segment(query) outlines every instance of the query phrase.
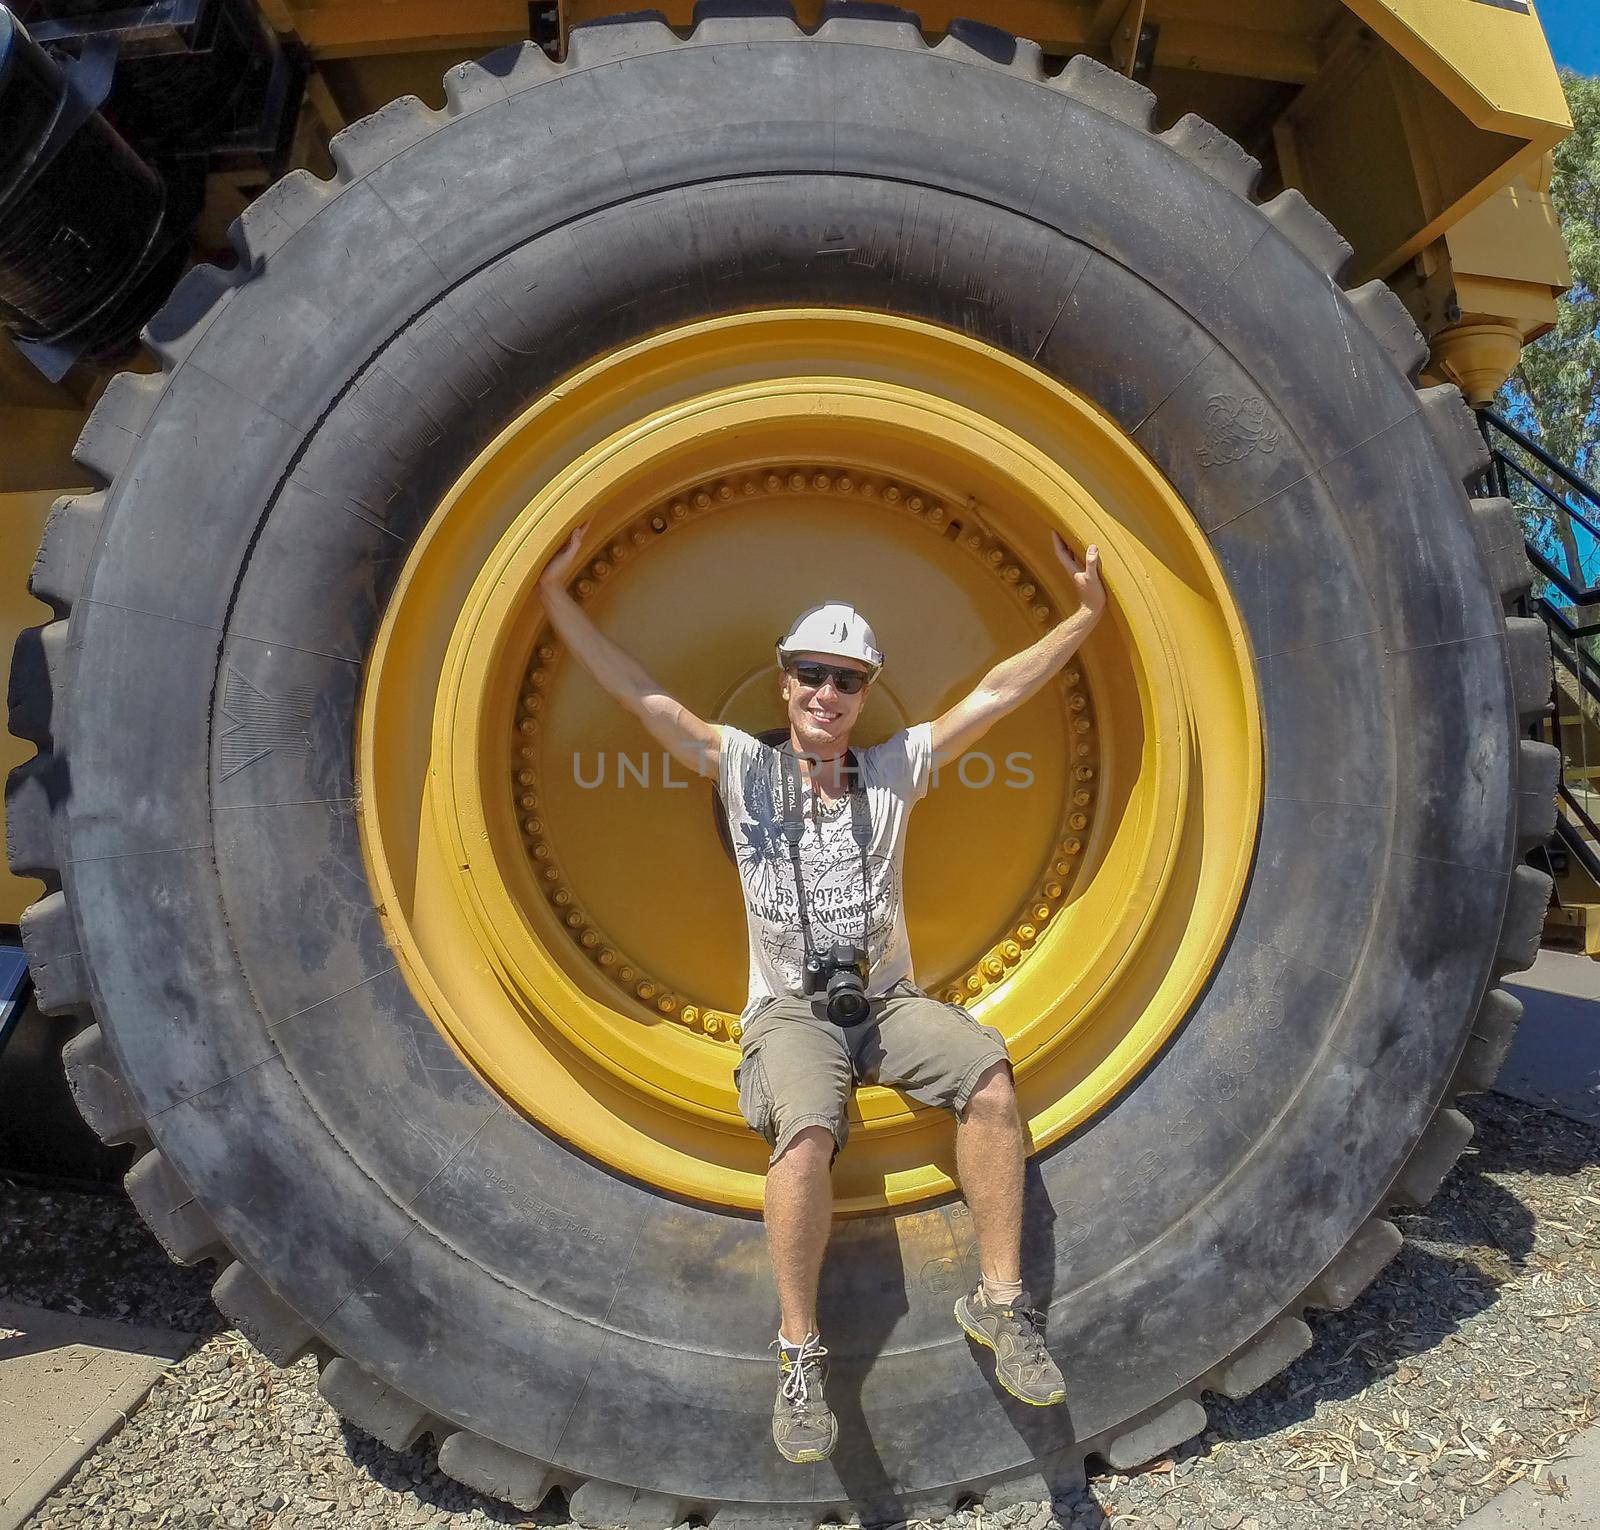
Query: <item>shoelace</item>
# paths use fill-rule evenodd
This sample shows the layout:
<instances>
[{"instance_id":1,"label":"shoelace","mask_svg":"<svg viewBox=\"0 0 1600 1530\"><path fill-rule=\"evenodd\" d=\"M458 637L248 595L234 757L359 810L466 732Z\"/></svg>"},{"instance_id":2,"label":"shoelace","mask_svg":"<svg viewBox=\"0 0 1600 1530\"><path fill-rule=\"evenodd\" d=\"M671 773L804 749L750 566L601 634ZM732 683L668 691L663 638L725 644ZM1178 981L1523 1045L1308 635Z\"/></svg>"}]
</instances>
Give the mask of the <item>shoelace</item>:
<instances>
[{"instance_id":1,"label":"shoelace","mask_svg":"<svg viewBox=\"0 0 1600 1530\"><path fill-rule=\"evenodd\" d=\"M816 1335L808 1335L803 1341L798 1353L789 1358L789 1368L781 1387L782 1396L798 1408L807 1408L811 1402L808 1370L830 1353ZM781 1360L783 1352L780 1342L774 1339L773 1345L779 1348Z\"/></svg>"},{"instance_id":2,"label":"shoelace","mask_svg":"<svg viewBox=\"0 0 1600 1530\"><path fill-rule=\"evenodd\" d=\"M1019 1340L1026 1350L1026 1363L1030 1365L1041 1365L1049 1357L1044 1336L1044 1314L1035 1307L1019 1305L1002 1310L1017 1322Z\"/></svg>"}]
</instances>

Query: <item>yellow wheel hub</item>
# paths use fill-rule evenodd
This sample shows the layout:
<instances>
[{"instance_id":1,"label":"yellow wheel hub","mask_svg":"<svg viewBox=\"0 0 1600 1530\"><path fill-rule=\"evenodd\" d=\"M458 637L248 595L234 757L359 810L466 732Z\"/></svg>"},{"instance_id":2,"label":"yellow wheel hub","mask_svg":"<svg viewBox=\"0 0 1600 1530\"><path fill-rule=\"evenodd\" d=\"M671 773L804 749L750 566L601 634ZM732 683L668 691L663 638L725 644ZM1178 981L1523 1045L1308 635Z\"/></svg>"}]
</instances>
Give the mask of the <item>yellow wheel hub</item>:
<instances>
[{"instance_id":1,"label":"yellow wheel hub","mask_svg":"<svg viewBox=\"0 0 1600 1530\"><path fill-rule=\"evenodd\" d=\"M772 644L798 611L827 597L852 601L869 616L888 661L853 741L863 746L946 709L997 660L1031 643L1074 607L1049 531L1102 547L1108 616L1059 680L994 728L969 757L946 765L911 821L904 891L916 976L929 993L958 1001L1006 1034L1035 1148L1061 1137L1117 1098L1185 1015L1220 954L1247 876L1262 792L1257 696L1241 625L1214 559L1181 502L1115 423L1031 366L949 330L862 311L774 310L685 325L607 356L555 387L503 431L457 481L410 555L383 622L363 691L359 768L363 843L390 937L415 994L467 1062L513 1106L595 1158L668 1191L741 1209L760 1206L766 1149L739 1117L732 1079L748 968L740 881L713 821L714 782L683 770L567 653L542 614L536 576L578 522L590 522L589 560L569 586L593 620L698 715L756 731L784 725ZM860 1211L949 1191L953 1158L950 1118L877 1086L858 1091L852 1139L834 1171L841 1208Z\"/></svg>"}]
</instances>

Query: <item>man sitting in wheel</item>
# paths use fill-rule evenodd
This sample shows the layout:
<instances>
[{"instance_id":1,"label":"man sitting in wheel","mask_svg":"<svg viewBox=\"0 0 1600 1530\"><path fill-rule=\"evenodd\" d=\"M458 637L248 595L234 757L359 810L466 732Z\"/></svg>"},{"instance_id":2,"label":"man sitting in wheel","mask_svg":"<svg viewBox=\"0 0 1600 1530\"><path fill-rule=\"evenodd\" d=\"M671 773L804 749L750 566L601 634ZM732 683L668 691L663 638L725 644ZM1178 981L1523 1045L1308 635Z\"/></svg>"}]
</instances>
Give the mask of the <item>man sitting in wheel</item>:
<instances>
[{"instance_id":1,"label":"man sitting in wheel","mask_svg":"<svg viewBox=\"0 0 1600 1530\"><path fill-rule=\"evenodd\" d=\"M564 590L584 539L581 525L541 576L541 591L550 620L578 660L679 760L717 781L733 838L747 911L750 973L737 1078L741 1112L771 1147L763 1209L780 1311L777 1348L781 1374L772 1423L777 1448L790 1462L822 1461L837 1443L837 1423L824 1398L825 1356L817 1319L817 1287L832 1220L831 1165L847 1139L847 1105L857 1083L879 1082L955 1114L957 1175L977 1232L982 1279L956 1303L955 1318L971 1338L995 1352L997 1381L1022 1402L1044 1407L1065 1399L1064 1380L1044 1341L1044 1319L1022 1286L1020 1257L1025 1143L1004 1039L959 1005L931 998L915 982L900 891L907 820L937 767L958 757L1065 666L1100 618L1105 600L1094 545L1080 567L1064 540L1052 534L1081 605L1035 644L994 666L969 694L941 715L855 754L848 740L884 662L871 629L852 606L832 601L805 611L776 647L789 737L774 747L731 725L705 722L664 692L632 657L601 633Z\"/></svg>"}]
</instances>

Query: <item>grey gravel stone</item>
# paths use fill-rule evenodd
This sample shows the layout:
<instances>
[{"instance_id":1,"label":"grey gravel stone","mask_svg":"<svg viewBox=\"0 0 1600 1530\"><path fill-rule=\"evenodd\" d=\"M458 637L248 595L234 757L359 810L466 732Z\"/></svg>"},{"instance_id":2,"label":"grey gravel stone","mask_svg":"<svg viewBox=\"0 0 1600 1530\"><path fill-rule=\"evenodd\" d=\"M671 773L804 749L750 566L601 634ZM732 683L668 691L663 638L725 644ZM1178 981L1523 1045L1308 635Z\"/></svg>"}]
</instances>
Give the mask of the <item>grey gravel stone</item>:
<instances>
[{"instance_id":1,"label":"grey gravel stone","mask_svg":"<svg viewBox=\"0 0 1600 1530\"><path fill-rule=\"evenodd\" d=\"M1001 1514L961 1512L942 1522L951 1530L1121 1530L1122 1525L1217 1530L1299 1530L1313 1518L1329 1530L1457 1523L1520 1472L1542 1471L1600 1408L1600 1172L1600 1133L1493 1095L1464 1102L1477 1136L1428 1208L1399 1215L1408 1242L1374 1286L1343 1313L1310 1315L1314 1347L1286 1372L1241 1402L1207 1397L1208 1431L1136 1475L1103 1475L1051 1505L1020 1505ZM528 1516L439 1474L432 1444L398 1455L340 1421L320 1398L310 1357L280 1372L225 1323L208 1301L214 1271L171 1266L124 1197L27 1188L0 1178L0 1290L23 1302L193 1331L202 1341L161 1379L124 1428L100 1447L33 1517L26 1530L107 1530L121 1524L170 1530L314 1530L566 1526L564 1499Z\"/></svg>"}]
</instances>

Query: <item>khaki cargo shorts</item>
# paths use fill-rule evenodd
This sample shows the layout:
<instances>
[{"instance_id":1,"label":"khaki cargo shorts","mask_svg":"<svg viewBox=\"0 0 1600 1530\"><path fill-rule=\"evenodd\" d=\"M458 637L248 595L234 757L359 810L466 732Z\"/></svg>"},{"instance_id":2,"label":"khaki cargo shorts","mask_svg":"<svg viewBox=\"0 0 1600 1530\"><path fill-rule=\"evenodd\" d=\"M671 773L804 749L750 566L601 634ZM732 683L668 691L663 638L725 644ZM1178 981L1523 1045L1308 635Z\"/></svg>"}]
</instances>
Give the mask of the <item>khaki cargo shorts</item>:
<instances>
[{"instance_id":1,"label":"khaki cargo shorts","mask_svg":"<svg viewBox=\"0 0 1600 1530\"><path fill-rule=\"evenodd\" d=\"M962 1006L930 997L908 978L869 1000L869 1016L857 1025L840 1028L818 1013L811 997L787 995L767 1000L747 1022L741 1041L741 1060L735 1071L740 1109L749 1125L769 1143L774 1163L798 1132L807 1126L824 1126L835 1136L834 1158L848 1136L847 1108L854 1087L861 1082L894 1086L916 1101L962 1114L979 1077L996 1062L1009 1060L1003 1038L996 1029L981 1024Z\"/></svg>"}]
</instances>

